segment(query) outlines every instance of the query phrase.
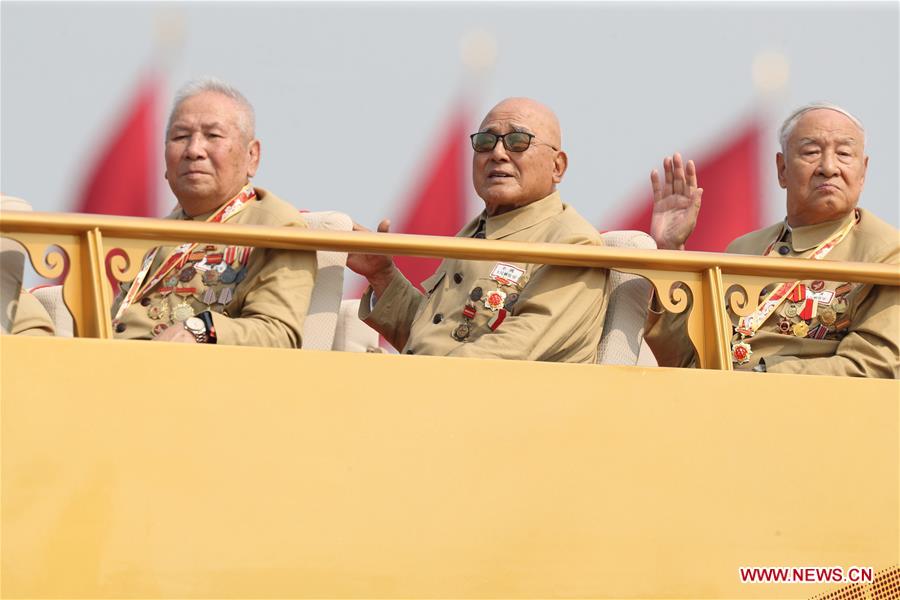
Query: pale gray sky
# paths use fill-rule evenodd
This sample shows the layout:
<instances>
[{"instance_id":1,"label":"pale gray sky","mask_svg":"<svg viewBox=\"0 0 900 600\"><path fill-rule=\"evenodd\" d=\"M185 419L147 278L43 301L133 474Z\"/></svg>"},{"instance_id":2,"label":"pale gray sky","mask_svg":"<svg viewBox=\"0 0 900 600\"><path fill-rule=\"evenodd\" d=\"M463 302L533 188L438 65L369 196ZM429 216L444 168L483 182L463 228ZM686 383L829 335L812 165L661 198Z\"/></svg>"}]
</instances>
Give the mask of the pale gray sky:
<instances>
[{"instance_id":1,"label":"pale gray sky","mask_svg":"<svg viewBox=\"0 0 900 600\"><path fill-rule=\"evenodd\" d=\"M478 90L472 129L495 100L512 95L533 96L554 108L560 117L571 166L561 188L564 198L600 228L648 186L647 174L675 149L694 157L719 143L747 115L761 110L771 131L764 144L767 222L783 217L783 196L773 179L777 124L794 106L813 100L834 101L858 115L868 128L869 174L861 204L897 226L898 213L898 3L612 3L592 2L514 3L265 3L1 2L2 23L2 91L0 95L2 191L29 199L37 210L68 210L86 167L133 92L141 65L148 64L158 47L158 21L182 22L185 44L171 55L169 93L188 78L212 73L239 86L256 106L264 156L256 181L301 208L342 210L368 226L396 213L423 169L456 96L467 86ZM461 59L462 38L479 30L496 43L497 59L492 71L473 86ZM753 63L769 54L790 68L785 87L763 97L753 80ZM161 202L173 202L163 184Z\"/></svg>"}]
</instances>

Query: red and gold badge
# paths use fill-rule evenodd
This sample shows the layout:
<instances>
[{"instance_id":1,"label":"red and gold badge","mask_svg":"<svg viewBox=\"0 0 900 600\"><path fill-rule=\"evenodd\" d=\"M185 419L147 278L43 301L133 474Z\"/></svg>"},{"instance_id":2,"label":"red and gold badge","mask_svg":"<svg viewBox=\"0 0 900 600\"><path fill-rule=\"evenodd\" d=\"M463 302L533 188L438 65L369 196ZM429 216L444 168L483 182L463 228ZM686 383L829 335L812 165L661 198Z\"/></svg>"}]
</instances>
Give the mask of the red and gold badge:
<instances>
[{"instance_id":1,"label":"red and gold badge","mask_svg":"<svg viewBox=\"0 0 900 600\"><path fill-rule=\"evenodd\" d=\"M500 290L496 290L486 293L484 300L485 306L493 311L497 311L503 308L506 297L506 293Z\"/></svg>"},{"instance_id":2,"label":"red and gold badge","mask_svg":"<svg viewBox=\"0 0 900 600\"><path fill-rule=\"evenodd\" d=\"M752 350L749 344L743 340L732 344L732 361L739 365L749 362L750 357L752 354Z\"/></svg>"}]
</instances>

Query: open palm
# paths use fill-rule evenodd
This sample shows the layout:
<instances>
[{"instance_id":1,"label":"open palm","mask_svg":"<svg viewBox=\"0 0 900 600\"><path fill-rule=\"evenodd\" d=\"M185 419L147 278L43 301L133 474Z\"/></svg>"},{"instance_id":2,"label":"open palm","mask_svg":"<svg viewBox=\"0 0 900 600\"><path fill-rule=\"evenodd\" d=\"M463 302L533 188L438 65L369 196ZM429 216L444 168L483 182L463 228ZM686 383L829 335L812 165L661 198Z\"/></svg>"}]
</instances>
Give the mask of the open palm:
<instances>
[{"instance_id":1,"label":"open palm","mask_svg":"<svg viewBox=\"0 0 900 600\"><path fill-rule=\"evenodd\" d=\"M658 248L684 250L684 244L695 228L701 204L702 189L697 186L696 168L693 161L688 161L686 168L679 153L675 153L673 157L666 157L663 164L664 172L664 182L660 182L658 171L654 169L650 176L653 193L653 207L650 232Z\"/></svg>"}]
</instances>

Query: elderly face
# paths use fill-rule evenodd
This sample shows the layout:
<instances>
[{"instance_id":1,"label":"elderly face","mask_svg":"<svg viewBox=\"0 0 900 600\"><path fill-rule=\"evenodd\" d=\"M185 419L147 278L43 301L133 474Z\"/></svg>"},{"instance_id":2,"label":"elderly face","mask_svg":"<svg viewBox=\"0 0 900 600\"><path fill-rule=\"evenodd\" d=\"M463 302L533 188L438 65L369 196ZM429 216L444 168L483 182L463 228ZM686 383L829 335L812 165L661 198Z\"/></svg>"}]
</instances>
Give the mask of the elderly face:
<instances>
[{"instance_id":1,"label":"elderly face","mask_svg":"<svg viewBox=\"0 0 900 600\"><path fill-rule=\"evenodd\" d=\"M240 126L241 106L229 97L213 92L203 92L182 102L174 113L165 144L166 177L172 190L187 214L193 216L213 210L235 196L255 173L259 162L259 140L250 140Z\"/></svg>"},{"instance_id":2,"label":"elderly face","mask_svg":"<svg viewBox=\"0 0 900 600\"><path fill-rule=\"evenodd\" d=\"M529 148L522 152L507 151L500 139L492 151L473 153L473 182L476 192L485 202L487 213L491 215L503 213L536 201L552 193L562 178L567 166L567 158L564 152L552 148L560 148L560 135L558 122L554 114L546 107L532 100L521 98L514 98L503 101L491 110L481 124L479 131L501 135L516 131L531 133L535 136Z\"/></svg>"},{"instance_id":3,"label":"elderly face","mask_svg":"<svg viewBox=\"0 0 900 600\"><path fill-rule=\"evenodd\" d=\"M864 182L868 159L864 154L863 133L849 118L838 112L826 109L816 109L803 114L788 137L784 154L778 152L776 159L780 186L787 190L787 203L788 223L793 226L816 224L843 218L856 207Z\"/></svg>"}]
</instances>

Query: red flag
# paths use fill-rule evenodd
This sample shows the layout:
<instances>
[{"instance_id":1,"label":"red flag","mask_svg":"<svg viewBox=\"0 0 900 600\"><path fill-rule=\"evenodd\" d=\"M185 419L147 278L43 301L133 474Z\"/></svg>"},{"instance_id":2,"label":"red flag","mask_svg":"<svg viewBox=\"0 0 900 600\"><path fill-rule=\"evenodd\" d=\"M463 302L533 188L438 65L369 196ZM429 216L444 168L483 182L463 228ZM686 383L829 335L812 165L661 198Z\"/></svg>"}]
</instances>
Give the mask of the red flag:
<instances>
[{"instance_id":1,"label":"red flag","mask_svg":"<svg viewBox=\"0 0 900 600\"><path fill-rule=\"evenodd\" d=\"M97 158L86 179L75 206L75 212L115 215L151 217L158 216L157 201L157 185L161 175L158 163L156 140L163 132L157 121L157 110L161 96L161 84L159 78L152 74L144 77L134 97L124 113L112 130L106 146L98 153Z\"/></svg>"},{"instance_id":2,"label":"red flag","mask_svg":"<svg viewBox=\"0 0 900 600\"><path fill-rule=\"evenodd\" d=\"M708 155L695 160L699 186L704 190L701 207L696 228L685 245L687 250L722 252L732 240L761 226L761 178L760 149L761 125L754 119L734 134L728 133L729 143ZM647 183L648 192L645 198L634 206L638 208L622 219L616 229L649 231L652 211L652 191Z\"/></svg>"},{"instance_id":3,"label":"red flag","mask_svg":"<svg viewBox=\"0 0 900 600\"><path fill-rule=\"evenodd\" d=\"M468 187L467 159L470 155L469 147L467 111L461 102L454 111L441 137L437 138L441 143L434 145L437 151L424 172L424 176L417 184L403 214L392 222L391 231L398 233L453 236L466 224L467 193ZM411 282L417 286L425 279L434 273L441 259L401 256L396 256L395 264Z\"/></svg>"},{"instance_id":4,"label":"red flag","mask_svg":"<svg viewBox=\"0 0 900 600\"><path fill-rule=\"evenodd\" d=\"M398 218L392 219L391 232L411 234L453 236L467 223L467 191L470 187L466 160L470 158L468 111L461 101L446 124L439 143L435 144L436 152L426 166L423 177L415 184L414 191ZM440 258L429 258L405 256L395 256L395 264L408 280L421 289L420 283L433 274L440 262ZM364 282L353 297L361 297L368 284Z\"/></svg>"}]
</instances>

